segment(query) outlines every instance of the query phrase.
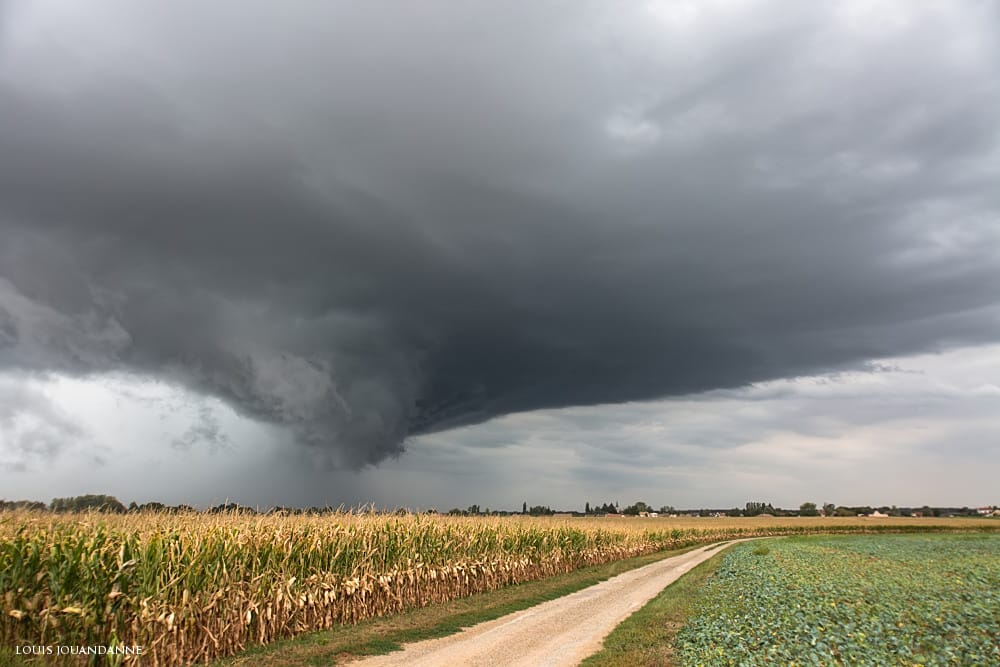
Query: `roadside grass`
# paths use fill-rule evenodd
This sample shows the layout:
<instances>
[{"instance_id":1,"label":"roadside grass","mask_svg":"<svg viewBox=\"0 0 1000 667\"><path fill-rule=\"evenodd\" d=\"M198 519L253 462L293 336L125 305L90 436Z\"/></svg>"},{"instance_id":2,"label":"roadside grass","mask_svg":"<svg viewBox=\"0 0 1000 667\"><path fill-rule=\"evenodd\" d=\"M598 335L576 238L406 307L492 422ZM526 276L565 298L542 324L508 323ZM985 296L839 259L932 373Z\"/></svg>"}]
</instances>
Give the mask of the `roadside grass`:
<instances>
[{"instance_id":1,"label":"roadside grass","mask_svg":"<svg viewBox=\"0 0 1000 667\"><path fill-rule=\"evenodd\" d=\"M248 649L236 656L211 663L215 667L311 667L340 664L361 656L383 654L402 649L403 644L450 635L481 622L488 621L574 592L633 569L704 546L695 545L684 549L665 551L578 570L570 573L459 599L331 630L309 633L298 637Z\"/></svg>"},{"instance_id":2,"label":"roadside grass","mask_svg":"<svg viewBox=\"0 0 1000 667\"><path fill-rule=\"evenodd\" d=\"M714 555L668 586L652 600L617 626L605 640L601 651L591 656L581 663L581 667L667 667L673 664L674 638L693 611L693 604L699 590L713 575L732 544L728 544Z\"/></svg>"}]
</instances>

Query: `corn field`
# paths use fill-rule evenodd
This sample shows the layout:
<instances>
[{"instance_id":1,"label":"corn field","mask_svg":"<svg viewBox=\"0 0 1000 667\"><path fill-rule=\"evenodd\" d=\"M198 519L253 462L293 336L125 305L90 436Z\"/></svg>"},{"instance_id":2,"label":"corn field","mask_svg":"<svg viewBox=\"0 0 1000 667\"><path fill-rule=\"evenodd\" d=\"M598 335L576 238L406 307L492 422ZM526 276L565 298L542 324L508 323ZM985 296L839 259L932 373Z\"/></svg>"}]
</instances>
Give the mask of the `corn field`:
<instances>
[{"instance_id":1,"label":"corn field","mask_svg":"<svg viewBox=\"0 0 1000 667\"><path fill-rule=\"evenodd\" d=\"M732 520L467 518L344 514L331 516L166 515L47 514L15 511L0 514L0 633L4 645L143 646L142 665L178 665L202 663L281 638L394 613L610 561L707 542L741 537L801 533L1000 529L1000 521L896 520L874 523L851 519Z\"/></svg>"}]
</instances>

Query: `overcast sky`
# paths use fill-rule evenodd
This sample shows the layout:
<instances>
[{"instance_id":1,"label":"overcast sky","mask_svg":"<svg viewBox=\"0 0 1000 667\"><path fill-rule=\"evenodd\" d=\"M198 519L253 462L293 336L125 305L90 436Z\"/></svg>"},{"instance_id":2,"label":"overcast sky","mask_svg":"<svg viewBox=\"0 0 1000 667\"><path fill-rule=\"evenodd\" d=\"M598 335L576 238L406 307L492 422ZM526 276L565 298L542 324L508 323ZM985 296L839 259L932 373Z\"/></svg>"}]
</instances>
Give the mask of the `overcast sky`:
<instances>
[{"instance_id":1,"label":"overcast sky","mask_svg":"<svg viewBox=\"0 0 1000 667\"><path fill-rule=\"evenodd\" d=\"M743 505L747 500L960 505L994 503L1000 461L1000 5L989 2L301 2L0 2L0 497L42 499L93 491L141 501L458 506L519 507L521 502L567 507L612 500L697 507Z\"/></svg>"}]
</instances>

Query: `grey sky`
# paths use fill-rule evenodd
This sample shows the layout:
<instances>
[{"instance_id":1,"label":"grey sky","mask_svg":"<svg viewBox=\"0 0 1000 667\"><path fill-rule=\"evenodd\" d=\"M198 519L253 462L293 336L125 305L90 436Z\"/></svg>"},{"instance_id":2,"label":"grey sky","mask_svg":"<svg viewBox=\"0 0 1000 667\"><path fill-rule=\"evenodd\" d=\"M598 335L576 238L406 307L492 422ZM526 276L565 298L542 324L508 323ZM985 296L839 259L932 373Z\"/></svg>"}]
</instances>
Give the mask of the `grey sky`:
<instances>
[{"instance_id":1,"label":"grey sky","mask_svg":"<svg viewBox=\"0 0 1000 667\"><path fill-rule=\"evenodd\" d=\"M663 433L684 432L686 402L730 390L733 401L756 402L741 386L796 377L871 370L868 362L1000 343L1000 9L987 2L454 3L102 3L6 1L0 5L0 356L7 399L0 420L11 481L36 457L63 458L71 440L99 458L102 446L138 462L197 460L203 442L243 480L275 476L275 502L335 480L349 497L392 493L405 473L420 487L454 464L454 490L522 483L531 451L593 457L563 481L568 502L573 484L653 484L635 443L572 446L578 418L535 423L528 414L582 415L589 434L640 416L630 402L663 399ZM111 382L144 387L161 381L180 402L166 451L112 434L88 441L67 418L85 397L53 399L43 418L41 397L61 382ZM723 420L674 450L667 435L642 440L649 457L687 461L744 438L750 424ZM852 408L876 425L921 411L922 404L873 401ZM796 422L795 396L769 402L776 427L808 439L817 424ZM801 446L757 434L769 461ZM982 434L964 441L977 455L996 458L996 442ZM136 430L158 433L141 408L133 408ZM951 423L965 403L955 402L934 417ZM535 474L554 475L561 454ZM208 474L190 492L204 499ZM45 434L25 436L31 418ZM827 426L847 443L851 429ZM924 464L936 455L913 444ZM874 456L889 446L866 440Z\"/></svg>"},{"instance_id":2,"label":"grey sky","mask_svg":"<svg viewBox=\"0 0 1000 667\"><path fill-rule=\"evenodd\" d=\"M404 456L358 472L325 470L311 459L308 450L292 446L278 430L241 419L219 401L194 398L169 386L128 379L27 381L27 389L38 399L33 409L22 411L20 431L5 428L5 436L29 431L60 405L63 423L73 423L78 432L55 458L46 452L5 449L4 496L48 499L48 495L111 492L124 500L182 502L208 506L228 500L252 504L356 504L369 501L383 506L519 508L521 501L579 510L585 502L636 501L687 507L732 507L756 499L793 507L807 500L845 504L958 505L979 506L996 502L997 443L1000 438L1000 345L878 362L872 370L777 380L753 386L661 401L519 413L481 424L412 439ZM200 414L227 433L227 443L212 437L178 444L187 434L203 427ZM25 381L0 383L1 395Z\"/></svg>"}]
</instances>

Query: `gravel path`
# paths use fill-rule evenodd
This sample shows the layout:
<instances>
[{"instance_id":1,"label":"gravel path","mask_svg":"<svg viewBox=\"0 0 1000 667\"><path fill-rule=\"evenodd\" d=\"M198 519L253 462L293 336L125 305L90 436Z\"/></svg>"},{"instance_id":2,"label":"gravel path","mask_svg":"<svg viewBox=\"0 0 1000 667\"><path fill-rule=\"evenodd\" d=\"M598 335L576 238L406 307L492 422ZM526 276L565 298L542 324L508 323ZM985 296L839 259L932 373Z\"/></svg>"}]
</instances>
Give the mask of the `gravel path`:
<instances>
[{"instance_id":1,"label":"gravel path","mask_svg":"<svg viewBox=\"0 0 1000 667\"><path fill-rule=\"evenodd\" d=\"M680 576L716 553L716 544L700 548L626 572L606 581L557 599L477 625L450 636L406 645L404 650L351 663L364 666L439 667L445 666L494 667L514 666L549 667L574 666L600 649L604 638L621 622Z\"/></svg>"}]
</instances>

